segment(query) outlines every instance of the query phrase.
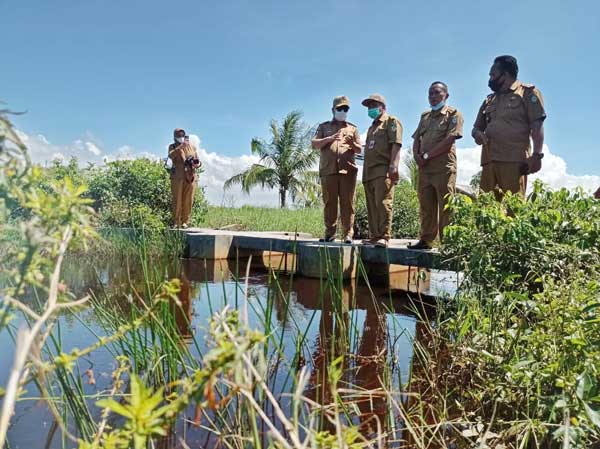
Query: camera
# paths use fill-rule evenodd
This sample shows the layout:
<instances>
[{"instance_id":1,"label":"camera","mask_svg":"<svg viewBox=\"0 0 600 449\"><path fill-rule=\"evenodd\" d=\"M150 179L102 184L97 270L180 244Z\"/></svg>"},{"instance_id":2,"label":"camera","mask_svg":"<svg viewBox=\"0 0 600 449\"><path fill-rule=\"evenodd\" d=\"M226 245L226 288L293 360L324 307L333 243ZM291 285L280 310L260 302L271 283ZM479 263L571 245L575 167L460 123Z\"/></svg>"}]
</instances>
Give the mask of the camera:
<instances>
[{"instance_id":1,"label":"camera","mask_svg":"<svg viewBox=\"0 0 600 449\"><path fill-rule=\"evenodd\" d=\"M187 156L184 162L185 166L192 167L198 166L200 164L200 160L197 158L193 156Z\"/></svg>"}]
</instances>

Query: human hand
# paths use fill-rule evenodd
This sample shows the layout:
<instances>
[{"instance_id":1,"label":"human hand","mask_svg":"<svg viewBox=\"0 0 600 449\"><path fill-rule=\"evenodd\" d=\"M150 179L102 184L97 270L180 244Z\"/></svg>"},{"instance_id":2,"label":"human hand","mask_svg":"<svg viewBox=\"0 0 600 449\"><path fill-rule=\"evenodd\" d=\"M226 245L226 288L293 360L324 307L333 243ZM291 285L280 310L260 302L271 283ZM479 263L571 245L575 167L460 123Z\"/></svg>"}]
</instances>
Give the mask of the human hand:
<instances>
[{"instance_id":1,"label":"human hand","mask_svg":"<svg viewBox=\"0 0 600 449\"><path fill-rule=\"evenodd\" d=\"M329 137L330 143L332 143L341 139L342 135L342 130L340 129L334 134L330 136Z\"/></svg>"},{"instance_id":2,"label":"human hand","mask_svg":"<svg viewBox=\"0 0 600 449\"><path fill-rule=\"evenodd\" d=\"M527 161L527 162L529 169L529 174L532 174L537 172L541 170L542 165L541 158L538 157L534 155L535 156L530 156Z\"/></svg>"},{"instance_id":3,"label":"human hand","mask_svg":"<svg viewBox=\"0 0 600 449\"><path fill-rule=\"evenodd\" d=\"M391 164L389 168L387 174L391 181L395 184L397 184L399 180L399 172L397 167L392 165Z\"/></svg>"},{"instance_id":4,"label":"human hand","mask_svg":"<svg viewBox=\"0 0 600 449\"><path fill-rule=\"evenodd\" d=\"M474 134L474 138L476 143L479 145L485 145L489 142L488 141L487 137L483 131L479 130L477 130Z\"/></svg>"}]
</instances>

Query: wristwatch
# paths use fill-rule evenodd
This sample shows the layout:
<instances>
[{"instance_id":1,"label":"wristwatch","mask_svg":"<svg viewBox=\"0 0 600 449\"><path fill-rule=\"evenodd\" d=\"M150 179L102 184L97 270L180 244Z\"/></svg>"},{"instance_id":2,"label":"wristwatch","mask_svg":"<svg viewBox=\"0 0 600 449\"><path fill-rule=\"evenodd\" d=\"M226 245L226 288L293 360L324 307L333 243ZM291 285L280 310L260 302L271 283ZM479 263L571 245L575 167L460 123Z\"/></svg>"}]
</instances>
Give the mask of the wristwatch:
<instances>
[{"instance_id":1,"label":"wristwatch","mask_svg":"<svg viewBox=\"0 0 600 449\"><path fill-rule=\"evenodd\" d=\"M543 159L544 155L545 154L541 152L537 153L539 152L534 152L533 155L534 156L540 159L540 160Z\"/></svg>"},{"instance_id":2,"label":"wristwatch","mask_svg":"<svg viewBox=\"0 0 600 449\"><path fill-rule=\"evenodd\" d=\"M422 156L424 160L428 160L429 159L429 155L426 151Z\"/></svg>"}]
</instances>

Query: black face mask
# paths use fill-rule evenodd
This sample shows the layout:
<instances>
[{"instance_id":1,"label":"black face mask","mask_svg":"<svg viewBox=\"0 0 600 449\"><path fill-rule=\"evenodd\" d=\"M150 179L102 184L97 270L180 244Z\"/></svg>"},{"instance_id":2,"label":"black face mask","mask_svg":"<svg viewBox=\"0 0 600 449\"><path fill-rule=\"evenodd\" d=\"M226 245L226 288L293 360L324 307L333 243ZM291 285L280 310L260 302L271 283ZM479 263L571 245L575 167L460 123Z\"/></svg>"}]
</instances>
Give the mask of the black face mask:
<instances>
[{"instance_id":1,"label":"black face mask","mask_svg":"<svg viewBox=\"0 0 600 449\"><path fill-rule=\"evenodd\" d=\"M502 85L502 83L501 79L503 75L502 75L495 79L490 79L488 83L489 88L494 92L498 92L500 89Z\"/></svg>"}]
</instances>

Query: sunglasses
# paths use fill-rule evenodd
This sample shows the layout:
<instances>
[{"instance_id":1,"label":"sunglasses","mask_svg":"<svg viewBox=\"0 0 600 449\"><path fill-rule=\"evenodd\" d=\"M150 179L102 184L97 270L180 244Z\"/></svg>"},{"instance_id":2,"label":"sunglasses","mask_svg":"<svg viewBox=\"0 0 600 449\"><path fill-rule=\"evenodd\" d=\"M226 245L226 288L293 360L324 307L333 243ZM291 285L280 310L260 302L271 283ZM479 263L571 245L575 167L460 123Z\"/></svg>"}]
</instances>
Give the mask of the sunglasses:
<instances>
[{"instance_id":1,"label":"sunglasses","mask_svg":"<svg viewBox=\"0 0 600 449\"><path fill-rule=\"evenodd\" d=\"M342 111L347 112L349 111L349 107L347 106L341 106L336 108L336 111L340 111L340 112Z\"/></svg>"}]
</instances>

